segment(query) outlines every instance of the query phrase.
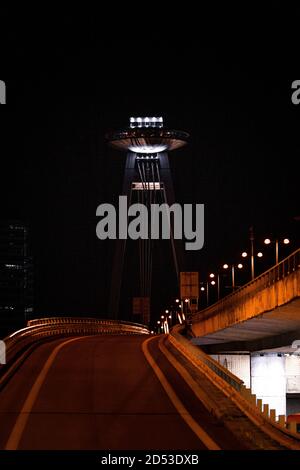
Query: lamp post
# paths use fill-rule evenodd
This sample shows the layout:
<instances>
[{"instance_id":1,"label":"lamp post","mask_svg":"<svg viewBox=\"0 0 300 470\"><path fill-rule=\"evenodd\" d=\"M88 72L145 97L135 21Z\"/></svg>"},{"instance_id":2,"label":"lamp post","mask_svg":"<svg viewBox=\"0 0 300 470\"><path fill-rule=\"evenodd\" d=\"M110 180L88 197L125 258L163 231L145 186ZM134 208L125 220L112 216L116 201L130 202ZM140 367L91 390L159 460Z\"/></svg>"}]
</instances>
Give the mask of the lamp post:
<instances>
[{"instance_id":1,"label":"lamp post","mask_svg":"<svg viewBox=\"0 0 300 470\"><path fill-rule=\"evenodd\" d=\"M217 298L219 301L220 297L220 275L218 272L216 275L213 273L212 273L208 276L212 279L211 284L211 285L215 285L216 283L214 279L217 278Z\"/></svg>"},{"instance_id":2,"label":"lamp post","mask_svg":"<svg viewBox=\"0 0 300 470\"><path fill-rule=\"evenodd\" d=\"M209 285L215 286L216 284L215 280L211 276L209 277L213 280L209 281L211 282L207 281L204 283L199 283L204 285L201 286L200 289L201 292L205 292L206 290L206 306L210 305L209 304ZM205 285L205 288L204 286Z\"/></svg>"},{"instance_id":3,"label":"lamp post","mask_svg":"<svg viewBox=\"0 0 300 470\"><path fill-rule=\"evenodd\" d=\"M231 270L232 286L232 291L234 292L236 286L235 283L235 266L233 263L231 266ZM230 267L227 263L223 265L223 269L228 270ZM239 263L236 267L239 269L241 269L243 268L243 264Z\"/></svg>"},{"instance_id":4,"label":"lamp post","mask_svg":"<svg viewBox=\"0 0 300 470\"><path fill-rule=\"evenodd\" d=\"M184 302L185 304L185 312L183 312L183 318L185 321L185 314L188 314L189 312L189 304L190 300L189 298L185 298Z\"/></svg>"},{"instance_id":5,"label":"lamp post","mask_svg":"<svg viewBox=\"0 0 300 470\"><path fill-rule=\"evenodd\" d=\"M184 301L178 298L174 301L176 302L177 309L176 307L175 313L180 324L182 324L182 320L184 317ZM180 312L177 310L180 309Z\"/></svg>"},{"instance_id":6,"label":"lamp post","mask_svg":"<svg viewBox=\"0 0 300 470\"><path fill-rule=\"evenodd\" d=\"M204 293L206 289L205 288L203 285L200 287L200 292ZM201 302L201 298L202 298L200 295L200 300ZM204 283L200 283L200 285L202 284ZM206 299L206 303L207 305L207 301Z\"/></svg>"},{"instance_id":7,"label":"lamp post","mask_svg":"<svg viewBox=\"0 0 300 470\"><path fill-rule=\"evenodd\" d=\"M250 233L251 252L251 279L253 280L255 277L254 257L254 231L253 226L251 226L249 231Z\"/></svg>"},{"instance_id":8,"label":"lamp post","mask_svg":"<svg viewBox=\"0 0 300 470\"><path fill-rule=\"evenodd\" d=\"M255 256L253 251L251 247L251 278L253 281L255 274ZM263 257L263 253L261 252L259 252L255 255L259 258L261 258ZM243 258L247 258L248 257L248 253L247 252L243 252L242 255Z\"/></svg>"},{"instance_id":9,"label":"lamp post","mask_svg":"<svg viewBox=\"0 0 300 470\"><path fill-rule=\"evenodd\" d=\"M278 238L273 241L271 239L267 238L264 240L264 244L266 245L270 245L270 244L275 242L275 258L276 266L279 262L279 244L280 242ZM286 245L290 244L290 240L287 238L286 238L282 240L282 242L285 246Z\"/></svg>"},{"instance_id":10,"label":"lamp post","mask_svg":"<svg viewBox=\"0 0 300 470\"><path fill-rule=\"evenodd\" d=\"M172 325L173 321L172 323L173 317L172 319L173 312L171 309L170 312L167 308L165 311L167 322L169 318L170 324L171 327ZM172 306L171 308L173 308Z\"/></svg>"}]
</instances>

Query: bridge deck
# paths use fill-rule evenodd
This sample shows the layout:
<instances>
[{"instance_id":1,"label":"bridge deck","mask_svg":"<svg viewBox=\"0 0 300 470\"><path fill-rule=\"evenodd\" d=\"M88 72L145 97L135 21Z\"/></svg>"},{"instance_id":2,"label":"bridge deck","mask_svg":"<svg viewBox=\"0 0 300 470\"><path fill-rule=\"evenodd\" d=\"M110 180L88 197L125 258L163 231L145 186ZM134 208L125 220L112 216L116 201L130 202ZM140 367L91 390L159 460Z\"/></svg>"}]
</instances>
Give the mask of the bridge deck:
<instances>
[{"instance_id":1,"label":"bridge deck","mask_svg":"<svg viewBox=\"0 0 300 470\"><path fill-rule=\"evenodd\" d=\"M207 449L206 441L193 432L173 405L142 352L141 346L145 340L145 336L99 336L71 339L57 339L43 344L33 351L0 392L0 448L19 449ZM158 337L149 342L149 352L190 414L208 436L222 448L243 449L244 445L212 416L196 398L182 378L158 349ZM54 355L60 345L60 350Z\"/></svg>"}]
</instances>

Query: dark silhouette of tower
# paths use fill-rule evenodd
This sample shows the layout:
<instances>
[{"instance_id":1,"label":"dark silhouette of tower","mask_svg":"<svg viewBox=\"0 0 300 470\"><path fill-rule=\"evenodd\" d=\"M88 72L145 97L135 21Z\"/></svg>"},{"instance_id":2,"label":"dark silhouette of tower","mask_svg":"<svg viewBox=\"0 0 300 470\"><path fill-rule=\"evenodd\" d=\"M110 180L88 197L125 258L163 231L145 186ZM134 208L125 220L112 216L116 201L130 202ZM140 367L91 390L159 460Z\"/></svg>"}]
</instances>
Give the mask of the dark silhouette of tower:
<instances>
[{"instance_id":1,"label":"dark silhouette of tower","mask_svg":"<svg viewBox=\"0 0 300 470\"><path fill-rule=\"evenodd\" d=\"M128 196L128 204L139 202L150 208L151 204L165 204L171 205L175 202L173 186L168 157L168 152L186 145L189 135L185 132L163 128L163 117L131 117L129 128L111 133L107 137L108 143L113 147L127 152L126 162L123 183L122 195ZM117 239L112 269L112 277L110 299L110 313L113 318L118 318L118 314L126 244L126 239ZM149 299L151 295L152 249L152 239L139 239L140 277L140 298ZM175 269L178 281L183 262L183 253L181 240L175 240L173 236L172 223L170 239Z\"/></svg>"}]
</instances>

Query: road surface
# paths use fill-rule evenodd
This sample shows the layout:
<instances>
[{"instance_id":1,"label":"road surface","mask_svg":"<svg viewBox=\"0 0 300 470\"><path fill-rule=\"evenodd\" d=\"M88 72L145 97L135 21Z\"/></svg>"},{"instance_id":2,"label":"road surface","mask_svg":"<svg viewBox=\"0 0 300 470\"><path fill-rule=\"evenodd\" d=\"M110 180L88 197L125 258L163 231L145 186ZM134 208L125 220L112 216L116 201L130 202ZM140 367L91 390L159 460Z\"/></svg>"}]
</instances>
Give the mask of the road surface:
<instances>
[{"instance_id":1,"label":"road surface","mask_svg":"<svg viewBox=\"0 0 300 470\"><path fill-rule=\"evenodd\" d=\"M180 375L158 348L159 337L150 338L143 336L102 336L58 339L38 346L24 362L0 392L0 449L36 450L40 449L51 450L67 449L74 450L89 450L93 449L110 450L159 450L244 449L243 445L219 422L209 414Z\"/></svg>"}]
</instances>

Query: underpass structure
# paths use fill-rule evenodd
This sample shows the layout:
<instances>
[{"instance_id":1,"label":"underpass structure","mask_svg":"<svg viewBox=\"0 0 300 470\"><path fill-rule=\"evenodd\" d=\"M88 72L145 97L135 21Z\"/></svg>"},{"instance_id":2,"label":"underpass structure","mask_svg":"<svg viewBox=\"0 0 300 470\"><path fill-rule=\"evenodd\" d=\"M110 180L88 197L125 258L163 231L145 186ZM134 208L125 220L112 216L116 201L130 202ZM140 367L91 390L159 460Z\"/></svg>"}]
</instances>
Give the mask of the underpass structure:
<instances>
[{"instance_id":1,"label":"underpass structure","mask_svg":"<svg viewBox=\"0 0 300 470\"><path fill-rule=\"evenodd\" d=\"M192 342L202 348L215 359L232 372L242 378L253 394L272 410L277 420L287 421L284 416L295 412L300 413L300 355L297 346L300 342L300 251L299 249L274 267L228 296L206 309L192 316L190 328L190 333L193 337Z\"/></svg>"}]
</instances>

